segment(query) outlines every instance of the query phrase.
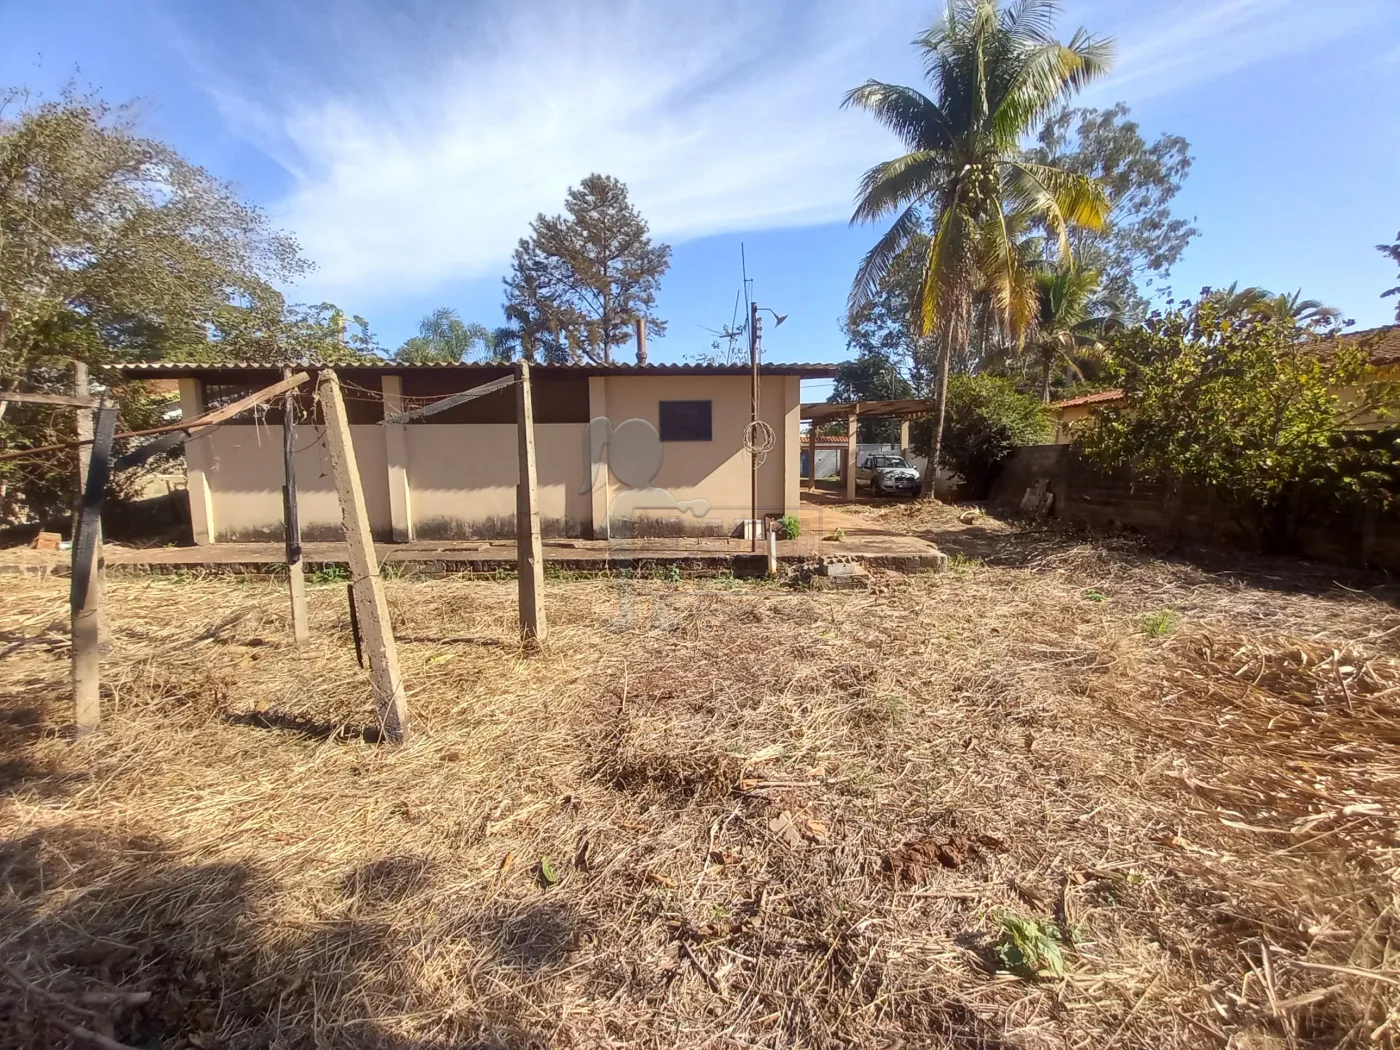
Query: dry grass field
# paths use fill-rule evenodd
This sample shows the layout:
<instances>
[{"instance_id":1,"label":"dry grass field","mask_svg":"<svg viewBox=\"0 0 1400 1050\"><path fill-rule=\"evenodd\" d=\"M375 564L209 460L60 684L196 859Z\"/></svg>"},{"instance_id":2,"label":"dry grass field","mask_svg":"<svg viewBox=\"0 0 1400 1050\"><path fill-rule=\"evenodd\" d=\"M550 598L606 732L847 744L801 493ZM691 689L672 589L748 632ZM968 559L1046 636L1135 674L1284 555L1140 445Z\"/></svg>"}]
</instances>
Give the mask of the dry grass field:
<instances>
[{"instance_id":1,"label":"dry grass field","mask_svg":"<svg viewBox=\"0 0 1400 1050\"><path fill-rule=\"evenodd\" d=\"M951 511L904 506L866 512L892 528L941 529L959 555L945 575L877 575L869 591L825 591L723 580L647 581L637 623L619 631L616 590L607 580L549 580L550 646L530 656L514 641L514 582L457 578L387 582L416 731L402 749L373 742L367 675L355 666L343 584L312 587L312 647L291 648L284 592L274 580L113 576L103 733L77 744L67 736L66 581L6 577L0 602L0 1046L267 1047L774 1047L1256 1048L1400 1046L1400 611L1374 594L1283 570L1222 572L1152 558L1125 544L1019 531L988 518L954 535Z\"/></svg>"}]
</instances>

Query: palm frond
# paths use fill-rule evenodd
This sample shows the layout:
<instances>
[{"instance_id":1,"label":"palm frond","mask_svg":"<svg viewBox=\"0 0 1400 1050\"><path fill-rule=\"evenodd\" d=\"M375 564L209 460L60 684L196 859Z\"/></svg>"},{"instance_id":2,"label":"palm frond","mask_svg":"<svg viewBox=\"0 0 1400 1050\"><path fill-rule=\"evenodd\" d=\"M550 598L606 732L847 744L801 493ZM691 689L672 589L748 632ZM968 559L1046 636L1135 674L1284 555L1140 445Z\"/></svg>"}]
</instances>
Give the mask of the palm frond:
<instances>
[{"instance_id":1,"label":"palm frond","mask_svg":"<svg viewBox=\"0 0 1400 1050\"><path fill-rule=\"evenodd\" d=\"M971 216L955 204L949 204L938 215L938 227L931 242L912 313L920 336L927 337L932 334L941 317L944 301L952 291L971 285L973 234Z\"/></svg>"},{"instance_id":2,"label":"palm frond","mask_svg":"<svg viewBox=\"0 0 1400 1050\"><path fill-rule=\"evenodd\" d=\"M895 258L921 226L921 217L916 206L911 205L897 218L890 228L863 258L858 268L848 299L848 309L854 310L865 304L875 293L881 280Z\"/></svg>"},{"instance_id":3,"label":"palm frond","mask_svg":"<svg viewBox=\"0 0 1400 1050\"><path fill-rule=\"evenodd\" d=\"M932 151L920 151L874 166L865 173L858 188L856 205L850 224L873 221L886 214L924 199L934 190L945 173L943 155Z\"/></svg>"},{"instance_id":4,"label":"palm frond","mask_svg":"<svg viewBox=\"0 0 1400 1050\"><path fill-rule=\"evenodd\" d=\"M946 117L937 104L916 89L870 80L864 84L847 92L842 101L842 108L857 107L871 113L879 122L898 136L911 151L945 149L952 144L952 129Z\"/></svg>"},{"instance_id":5,"label":"palm frond","mask_svg":"<svg viewBox=\"0 0 1400 1050\"><path fill-rule=\"evenodd\" d=\"M1010 141L1017 140L1040 121L1048 112L1109 71L1116 48L1111 40L1092 37L1080 28L1067 46L1049 38L1019 56L1014 73L996 107L995 120L998 137Z\"/></svg>"},{"instance_id":6,"label":"palm frond","mask_svg":"<svg viewBox=\"0 0 1400 1050\"><path fill-rule=\"evenodd\" d=\"M1093 231L1102 228L1111 210L1111 205L1102 187L1092 178L1048 165L1035 163L1021 159L1007 164L1004 194L1017 208L1043 215L1050 230L1057 238L1061 258L1069 259L1068 227L1073 224Z\"/></svg>"},{"instance_id":7,"label":"palm frond","mask_svg":"<svg viewBox=\"0 0 1400 1050\"><path fill-rule=\"evenodd\" d=\"M1018 0L1004 9L1001 16L1001 25L1008 34L1017 35L1036 40L1043 40L1053 32L1056 17L1060 7L1058 0Z\"/></svg>"}]
</instances>

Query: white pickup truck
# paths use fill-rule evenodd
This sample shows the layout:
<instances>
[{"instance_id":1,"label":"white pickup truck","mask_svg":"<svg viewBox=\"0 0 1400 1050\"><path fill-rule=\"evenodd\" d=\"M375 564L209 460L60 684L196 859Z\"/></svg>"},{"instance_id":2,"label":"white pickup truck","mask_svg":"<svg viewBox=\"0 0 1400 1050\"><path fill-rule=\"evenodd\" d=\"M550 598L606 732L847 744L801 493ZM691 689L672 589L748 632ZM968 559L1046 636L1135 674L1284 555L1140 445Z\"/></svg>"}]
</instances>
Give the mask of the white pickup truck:
<instances>
[{"instance_id":1,"label":"white pickup truck","mask_svg":"<svg viewBox=\"0 0 1400 1050\"><path fill-rule=\"evenodd\" d=\"M897 454L885 453L867 453L858 463L856 474L856 486L869 486L873 494L880 496L907 495L916 497L920 488L921 480L918 470Z\"/></svg>"}]
</instances>

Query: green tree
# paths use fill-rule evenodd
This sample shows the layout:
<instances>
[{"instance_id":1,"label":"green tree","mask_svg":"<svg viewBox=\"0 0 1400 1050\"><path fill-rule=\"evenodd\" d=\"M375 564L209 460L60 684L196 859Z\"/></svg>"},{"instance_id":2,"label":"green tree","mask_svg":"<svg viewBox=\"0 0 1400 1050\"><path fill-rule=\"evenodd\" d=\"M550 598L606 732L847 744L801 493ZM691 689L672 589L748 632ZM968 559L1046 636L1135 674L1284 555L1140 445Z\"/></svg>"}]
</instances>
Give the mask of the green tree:
<instances>
[{"instance_id":1,"label":"green tree","mask_svg":"<svg viewBox=\"0 0 1400 1050\"><path fill-rule=\"evenodd\" d=\"M839 403L909 399L915 396L914 386L902 375L894 359L887 352L872 348L860 352L856 358L843 362L839 366L829 401ZM861 419L858 424L858 440L867 443L895 441L898 434L898 423L888 419Z\"/></svg>"},{"instance_id":2,"label":"green tree","mask_svg":"<svg viewBox=\"0 0 1400 1050\"><path fill-rule=\"evenodd\" d=\"M1124 394L1123 405L1104 407L1081 436L1088 456L1107 467L1131 466L1138 476L1157 481L1181 480L1211 488L1259 529L1269 547L1284 547L1291 531L1293 496L1304 486L1326 491L1332 504L1341 499L1387 503L1394 500L1394 451L1350 432L1362 420L1389 415L1400 420L1400 385L1378 381L1358 340L1317 339L1315 327L1292 317L1276 318L1258 314L1230 315L1211 297L1195 305L1150 317L1145 325L1118 331L1107 339L1111 365Z\"/></svg>"},{"instance_id":3,"label":"green tree","mask_svg":"<svg viewBox=\"0 0 1400 1050\"><path fill-rule=\"evenodd\" d=\"M518 326L525 355L532 357L538 346L547 360L565 353L569 359L611 364L614 350L633 339L633 327L638 318L647 320L649 336L662 337L666 323L655 315L655 297L661 278L669 267L670 245L652 242L646 222L629 201L626 186L614 177L592 174L568 191L564 214L550 217L540 214L531 225L531 236L518 242L506 288L506 315ZM638 363L646 363L639 347Z\"/></svg>"},{"instance_id":4,"label":"green tree","mask_svg":"<svg viewBox=\"0 0 1400 1050\"><path fill-rule=\"evenodd\" d=\"M232 189L163 144L138 134L133 110L68 90L57 100L39 100L11 91L0 106L0 386L6 389L66 382L67 362L78 358L96 366L110 360L186 355L207 344L210 331L239 311L265 319L281 316L283 302L272 283L293 279L308 269L293 239L271 229L262 211L238 198Z\"/></svg>"},{"instance_id":5,"label":"green tree","mask_svg":"<svg viewBox=\"0 0 1400 1050\"><path fill-rule=\"evenodd\" d=\"M1125 316L1139 321L1148 313L1146 295L1160 288L1192 239L1200 233L1190 221L1173 215L1171 205L1191 168L1188 140L1180 136L1163 134L1150 144L1143 138L1138 124L1129 118L1129 108L1121 102L1108 109L1064 108L1045 121L1029 154L1035 161L1091 177L1104 188L1115 207L1101 229L1078 226L1069 232L1075 260L1081 266L1099 271L1105 294L1121 305Z\"/></svg>"},{"instance_id":6,"label":"green tree","mask_svg":"<svg viewBox=\"0 0 1400 1050\"><path fill-rule=\"evenodd\" d=\"M1397 234L1397 240L1391 245L1382 244L1376 246L1377 250L1387 256L1395 266L1400 267L1400 234ZM1382 292L1382 297L1400 296L1400 285ZM1400 302L1397 302L1395 319L1400 323Z\"/></svg>"},{"instance_id":7,"label":"green tree","mask_svg":"<svg viewBox=\"0 0 1400 1050\"><path fill-rule=\"evenodd\" d=\"M858 355L880 355L909 380L916 393L927 393L936 367L936 342L932 337L920 335L915 323L914 306L922 280L923 267L930 239L928 233L918 232L911 235L905 247L891 262L870 294L849 310L843 326L848 348Z\"/></svg>"},{"instance_id":8,"label":"green tree","mask_svg":"<svg viewBox=\"0 0 1400 1050\"><path fill-rule=\"evenodd\" d=\"M493 362L509 362L520 344L519 331L510 325L489 329L478 323L463 323L454 309L442 307L425 316L420 323L419 334L406 340L394 354L396 360L410 364L433 363L458 363L467 359L478 349L483 360Z\"/></svg>"},{"instance_id":9,"label":"green tree","mask_svg":"<svg viewBox=\"0 0 1400 1050\"><path fill-rule=\"evenodd\" d=\"M920 208L930 211L934 225L912 310L915 332L936 336L938 352L932 446L922 492L929 497L941 448L950 361L955 349L967 346L979 273L999 314L1009 318L1022 277L1013 239L1003 219L1008 212L1035 215L1045 223L1061 257L1069 257L1072 226L1101 227L1110 209L1106 195L1091 178L1025 157L1019 142L1067 98L1107 69L1113 47L1079 29L1066 46L1052 37L1057 6L1052 0L1019 0L1003 8L994 0L950 0L945 18L917 40L934 98L915 89L871 81L847 94L844 104L866 109L900 138L907 152L868 171L861 182L852 222L869 222L897 212L893 225L864 258L854 280L850 306L856 308L874 293L882 276L921 227ZM997 261L991 270L978 265L988 257Z\"/></svg>"},{"instance_id":10,"label":"green tree","mask_svg":"<svg viewBox=\"0 0 1400 1050\"><path fill-rule=\"evenodd\" d=\"M1003 377L982 374L953 376L950 380L944 439L944 463L961 476L975 499L984 497L999 464L1017 447L1043 443L1049 435L1051 423L1040 401L1017 390L1013 382ZM913 444L921 444L916 436Z\"/></svg>"},{"instance_id":11,"label":"green tree","mask_svg":"<svg viewBox=\"0 0 1400 1050\"><path fill-rule=\"evenodd\" d=\"M1080 379L1085 378L1079 366L1084 358L1092 359L1101 356L1103 335L1117 324L1118 306L1101 294L1098 271L1066 265L1054 269L1037 271L1034 276L1037 307L1032 331L1024 351L1036 367L1040 399L1044 403L1050 402L1052 382L1057 368L1066 368Z\"/></svg>"}]
</instances>

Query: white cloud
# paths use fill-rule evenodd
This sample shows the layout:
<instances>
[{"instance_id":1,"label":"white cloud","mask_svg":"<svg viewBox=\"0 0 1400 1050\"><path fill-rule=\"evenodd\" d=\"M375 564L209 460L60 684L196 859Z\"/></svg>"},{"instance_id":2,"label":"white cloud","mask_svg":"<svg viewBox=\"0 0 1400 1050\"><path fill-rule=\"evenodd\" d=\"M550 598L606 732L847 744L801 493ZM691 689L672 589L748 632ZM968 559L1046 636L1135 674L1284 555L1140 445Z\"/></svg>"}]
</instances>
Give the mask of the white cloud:
<instances>
[{"instance_id":1,"label":"white cloud","mask_svg":"<svg viewBox=\"0 0 1400 1050\"><path fill-rule=\"evenodd\" d=\"M365 83L328 89L282 70L256 96L225 81L216 95L225 114L293 174L294 190L273 208L277 222L296 232L319 271L312 282L328 294L380 292L499 273L536 212L560 210L566 188L594 170L622 177L657 236L675 240L730 230L821 222L847 218L858 174L891 149L892 139L865 116L837 109L842 92L875 72L900 72L878 53L911 36L917 15L798 7L788 22L740 6L663 4L620 9L601 19L590 4L562 17L518 11L507 18L433 27L436 33L458 32L457 47L428 46L423 68L403 68L398 39L386 38L364 68ZM357 32L337 41L355 48L365 43ZM342 60L355 66L362 55L342 52Z\"/></svg>"},{"instance_id":2,"label":"white cloud","mask_svg":"<svg viewBox=\"0 0 1400 1050\"><path fill-rule=\"evenodd\" d=\"M1176 0L1123 7L1116 4L1101 4L1083 19L1094 29L1115 36L1119 43L1115 76L1090 90L1089 101L1124 98L1131 100L1168 93L1204 83L1272 59L1306 52L1385 18L1385 0L1349 0L1345 3L1320 4L1313 0Z\"/></svg>"},{"instance_id":3,"label":"white cloud","mask_svg":"<svg viewBox=\"0 0 1400 1050\"><path fill-rule=\"evenodd\" d=\"M276 58L209 38L195 48L207 55L237 53L239 65L204 63L207 81L227 120L288 171L292 189L271 209L279 223L294 231L319 267L306 294L358 299L503 273L514 245L536 213L559 211L567 187L595 169L624 179L656 235L673 241L727 231L844 220L860 171L894 151L893 140L865 115L837 109L842 92L869 77L916 83L917 61L907 43L933 10L916 0L874 4L700 0L690 3L551 4L387 9L364 1L361 7L291 8L278 26L253 25L253 33L279 44ZM1119 40L1118 72L1085 100L1096 104L1168 92L1353 30L1385 0L1318 7L1309 0L1187 0L1130 6L1100 2L1071 5L1061 23L1066 34L1081 23Z\"/></svg>"}]
</instances>

